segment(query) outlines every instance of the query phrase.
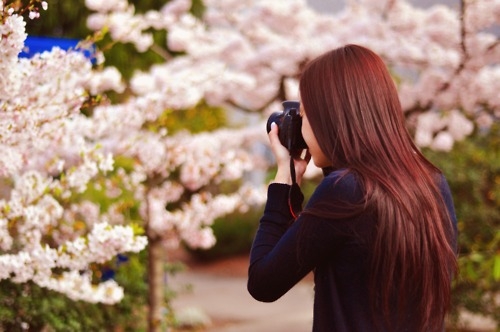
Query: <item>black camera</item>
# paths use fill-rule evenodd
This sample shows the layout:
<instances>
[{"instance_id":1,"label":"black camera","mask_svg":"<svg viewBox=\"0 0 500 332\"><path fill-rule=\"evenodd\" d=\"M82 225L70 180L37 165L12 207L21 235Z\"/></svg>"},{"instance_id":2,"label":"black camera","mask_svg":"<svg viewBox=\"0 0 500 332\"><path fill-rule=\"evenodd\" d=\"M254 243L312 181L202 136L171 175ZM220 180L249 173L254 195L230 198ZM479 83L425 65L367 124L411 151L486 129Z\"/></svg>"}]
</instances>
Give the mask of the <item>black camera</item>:
<instances>
[{"instance_id":1,"label":"black camera","mask_svg":"<svg viewBox=\"0 0 500 332\"><path fill-rule=\"evenodd\" d=\"M282 145L286 147L291 154L301 153L307 146L301 133L302 119L300 115L300 103L297 101L284 101L282 103L284 110L281 112L275 112L271 114L267 122L267 132L270 133L272 121L278 125L279 131L279 139Z\"/></svg>"}]
</instances>

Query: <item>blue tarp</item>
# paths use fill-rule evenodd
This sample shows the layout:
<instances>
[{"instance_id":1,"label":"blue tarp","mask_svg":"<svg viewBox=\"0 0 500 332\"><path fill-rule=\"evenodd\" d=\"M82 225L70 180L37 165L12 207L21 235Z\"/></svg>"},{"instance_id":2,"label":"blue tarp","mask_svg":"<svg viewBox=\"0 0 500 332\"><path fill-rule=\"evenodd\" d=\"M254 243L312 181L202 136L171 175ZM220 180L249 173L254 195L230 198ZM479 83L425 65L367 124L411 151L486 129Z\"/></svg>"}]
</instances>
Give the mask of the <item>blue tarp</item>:
<instances>
[{"instance_id":1,"label":"blue tarp","mask_svg":"<svg viewBox=\"0 0 500 332\"><path fill-rule=\"evenodd\" d=\"M46 37L28 36L25 42L25 46L23 50L19 55L19 57L24 58L29 58L38 53L41 53L45 51L49 51L56 46L64 50L75 49L78 44L81 41L77 39L62 38L50 37ZM93 55L93 50L81 50L87 58L91 58Z\"/></svg>"}]
</instances>

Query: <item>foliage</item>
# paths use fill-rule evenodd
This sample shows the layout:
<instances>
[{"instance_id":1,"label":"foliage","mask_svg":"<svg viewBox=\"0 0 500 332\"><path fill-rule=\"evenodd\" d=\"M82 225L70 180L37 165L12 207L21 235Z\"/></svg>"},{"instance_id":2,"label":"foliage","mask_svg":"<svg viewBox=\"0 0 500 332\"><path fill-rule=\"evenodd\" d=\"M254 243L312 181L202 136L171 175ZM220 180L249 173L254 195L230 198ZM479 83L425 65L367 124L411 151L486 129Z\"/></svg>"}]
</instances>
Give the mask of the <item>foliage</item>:
<instances>
[{"instance_id":1,"label":"foliage","mask_svg":"<svg viewBox=\"0 0 500 332\"><path fill-rule=\"evenodd\" d=\"M9 280L1 280L0 285L0 330L5 331L20 331L24 330L35 331L112 331L117 327L121 326L123 331L137 331L144 328L145 317L146 295L147 290L144 282L136 282L144 279L145 272L144 264L140 261L144 260L144 253L127 256L126 262L122 262L119 266L115 265L114 278L123 285L125 292L124 299L119 303L115 305L95 304L82 301L73 301L61 293L42 288L31 282L20 284L14 283Z\"/></svg>"},{"instance_id":2,"label":"foliage","mask_svg":"<svg viewBox=\"0 0 500 332\"><path fill-rule=\"evenodd\" d=\"M190 251L197 259L206 260L213 260L236 255L248 253L252 243L254 235L258 225L259 219L262 214L262 209L255 208L244 213L236 212L214 221L212 228L217 241L215 245L209 249L203 250L195 249Z\"/></svg>"},{"instance_id":3,"label":"foliage","mask_svg":"<svg viewBox=\"0 0 500 332\"><path fill-rule=\"evenodd\" d=\"M198 133L206 131L211 131L225 126L227 123L226 111L222 108L218 107L212 107L201 101L198 105L186 110L178 111L168 110L153 123L148 126L150 130L157 130L166 127L171 135L182 130L187 130L192 133Z\"/></svg>"},{"instance_id":4,"label":"foliage","mask_svg":"<svg viewBox=\"0 0 500 332\"><path fill-rule=\"evenodd\" d=\"M125 291L123 300L114 305L97 304L80 301L73 301L61 293L42 288L31 282L23 284L14 283L9 280L1 280L0 285L0 331L7 331L74 331L124 331L133 332L146 330L147 298L146 269L147 263L146 250L140 253L127 256L108 264L108 268L101 271L101 277L106 278L113 278L123 286ZM170 304L179 291L168 287L165 292L166 316L171 325L174 320L174 316ZM165 264L165 274L173 275L184 269L184 264L177 262Z\"/></svg>"},{"instance_id":5,"label":"foliage","mask_svg":"<svg viewBox=\"0 0 500 332\"><path fill-rule=\"evenodd\" d=\"M472 312L490 316L500 323L500 303L494 298L500 294L500 151L500 124L496 123L488 132L483 133L479 132L469 139L457 143L453 150L447 154L426 150L425 153L446 175L452 191L458 220L459 238L459 276L454 286L454 310L465 308Z\"/></svg>"}]
</instances>

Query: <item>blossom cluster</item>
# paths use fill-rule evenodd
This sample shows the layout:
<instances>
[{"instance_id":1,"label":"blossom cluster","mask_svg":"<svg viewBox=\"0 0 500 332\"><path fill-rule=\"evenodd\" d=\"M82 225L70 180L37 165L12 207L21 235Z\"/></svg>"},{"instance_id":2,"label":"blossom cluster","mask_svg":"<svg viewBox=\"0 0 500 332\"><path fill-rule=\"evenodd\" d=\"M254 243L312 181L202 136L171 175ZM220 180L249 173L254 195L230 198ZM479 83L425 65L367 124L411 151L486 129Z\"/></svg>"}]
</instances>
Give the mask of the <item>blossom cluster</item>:
<instances>
[{"instance_id":1,"label":"blossom cluster","mask_svg":"<svg viewBox=\"0 0 500 332\"><path fill-rule=\"evenodd\" d=\"M121 178L120 185L126 185L127 190L134 192L136 200L140 202L143 220L148 221L148 228L158 236L163 236L173 243L172 237L177 237L177 243L182 240L192 247L207 247L215 242L207 236L212 233L208 226L216 218L243 206L261 204L266 196L263 188L246 189L246 193L254 192L250 199L241 194L235 194L232 200L218 200L218 196L203 202L213 213L201 212L205 219L202 224L192 217L194 207L200 207L202 203L195 205L181 200L185 193L206 192L206 197L213 197L205 188L227 181L238 181L252 171L265 168L267 164L263 157L252 153L251 147L265 137L262 128L224 129L194 135L183 132L172 135L165 130L151 131L145 128L146 123L155 119L161 114L161 108L149 94L146 98L141 95L129 98L126 103L118 105L104 105L96 107L92 118L82 125L87 135L101 144L103 151L135 161L133 172L119 171ZM170 211L170 206L182 204L178 210ZM190 221L190 226L176 227L180 223L185 223ZM169 99L161 101L168 105ZM155 184L149 183L154 179ZM199 235L194 231L199 230Z\"/></svg>"},{"instance_id":2,"label":"blossom cluster","mask_svg":"<svg viewBox=\"0 0 500 332\"><path fill-rule=\"evenodd\" d=\"M189 202L185 202L181 208L171 211L164 208L169 202L164 198L169 196L160 189L150 192L146 199L148 203L143 205L142 213L149 216L150 223L156 233L163 237L165 246L169 248L177 248L182 242L193 248L211 248L216 242L211 226L214 220L227 214L236 211L244 212L248 211L249 207L264 203L262 192L264 188L257 188L253 186L246 185L241 187L237 192L230 194L222 194L214 195L207 191L195 194L191 198Z\"/></svg>"},{"instance_id":3,"label":"blossom cluster","mask_svg":"<svg viewBox=\"0 0 500 332\"><path fill-rule=\"evenodd\" d=\"M119 253L140 251L146 246L146 238L134 234L133 228L128 226L107 226L105 216L99 216L99 221L85 226L86 232L75 232L77 220L69 218L68 211L77 203L70 198L85 191L89 182L98 175L110 171L113 167L112 154L102 152L96 142L89 141L83 131L75 130L86 119L80 112L87 99L91 84L99 74L92 71L92 64L79 52L62 50L58 48L37 55L29 59L17 57L23 48L26 37L25 26L21 13L29 7L29 18L37 18L38 12L32 14L37 7L31 3L25 8L14 8L15 3L5 4L2 0L0 27L0 147L3 151L0 157L0 262L1 270L0 279L9 279L15 282L33 281L37 284L66 294L75 299L97 302L114 303L122 299L123 291L115 282L97 283L93 280L90 265L110 260ZM41 8L46 9L47 3L42 1Z\"/></svg>"},{"instance_id":4,"label":"blossom cluster","mask_svg":"<svg viewBox=\"0 0 500 332\"><path fill-rule=\"evenodd\" d=\"M286 98L297 98L296 79L303 64L320 53L347 43L357 43L370 47L381 55L397 76L403 107L419 135L418 144L448 151L455 141L470 135L472 127L487 127L500 116L499 101L496 93L499 75L497 60L500 55L498 36L488 30L500 21L499 0L466 2L461 10L443 5L435 5L425 9L415 7L406 1L379 1L367 0L350 2L339 13L327 14L314 12L304 0L274 1L247 0L238 2L205 0L206 12L200 20L187 11L190 1L175 0L160 10L147 12L149 28L160 28L169 30L167 45L170 50L185 52L185 56L166 62L147 73L141 73L133 79L135 91L148 94L152 91L170 94L173 101L178 95L182 101L194 101L202 97L214 104L229 104L252 110L265 108L277 98L283 83L287 93ZM114 12L107 7L98 11L101 25L89 25L100 29L106 22L115 29L128 29L127 24L112 24L120 11ZM417 119L427 113L435 113L442 125L426 127L426 121ZM127 6L129 14L134 10Z\"/></svg>"}]
</instances>

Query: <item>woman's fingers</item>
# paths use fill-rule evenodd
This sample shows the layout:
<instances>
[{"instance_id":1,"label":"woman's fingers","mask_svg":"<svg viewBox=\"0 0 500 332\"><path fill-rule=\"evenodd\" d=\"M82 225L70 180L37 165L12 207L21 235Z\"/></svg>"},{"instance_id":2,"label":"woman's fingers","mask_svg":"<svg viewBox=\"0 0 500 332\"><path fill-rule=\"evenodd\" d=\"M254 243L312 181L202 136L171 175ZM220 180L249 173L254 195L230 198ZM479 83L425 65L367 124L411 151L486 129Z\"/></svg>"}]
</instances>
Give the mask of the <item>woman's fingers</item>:
<instances>
[{"instance_id":1,"label":"woman's fingers","mask_svg":"<svg viewBox=\"0 0 500 332\"><path fill-rule=\"evenodd\" d=\"M289 163L289 160L290 156L288 151L281 143L278 136L279 132L279 129L276 123L273 122L271 125L271 129L269 133L269 136L271 148L276 159L278 165L283 164Z\"/></svg>"}]
</instances>

